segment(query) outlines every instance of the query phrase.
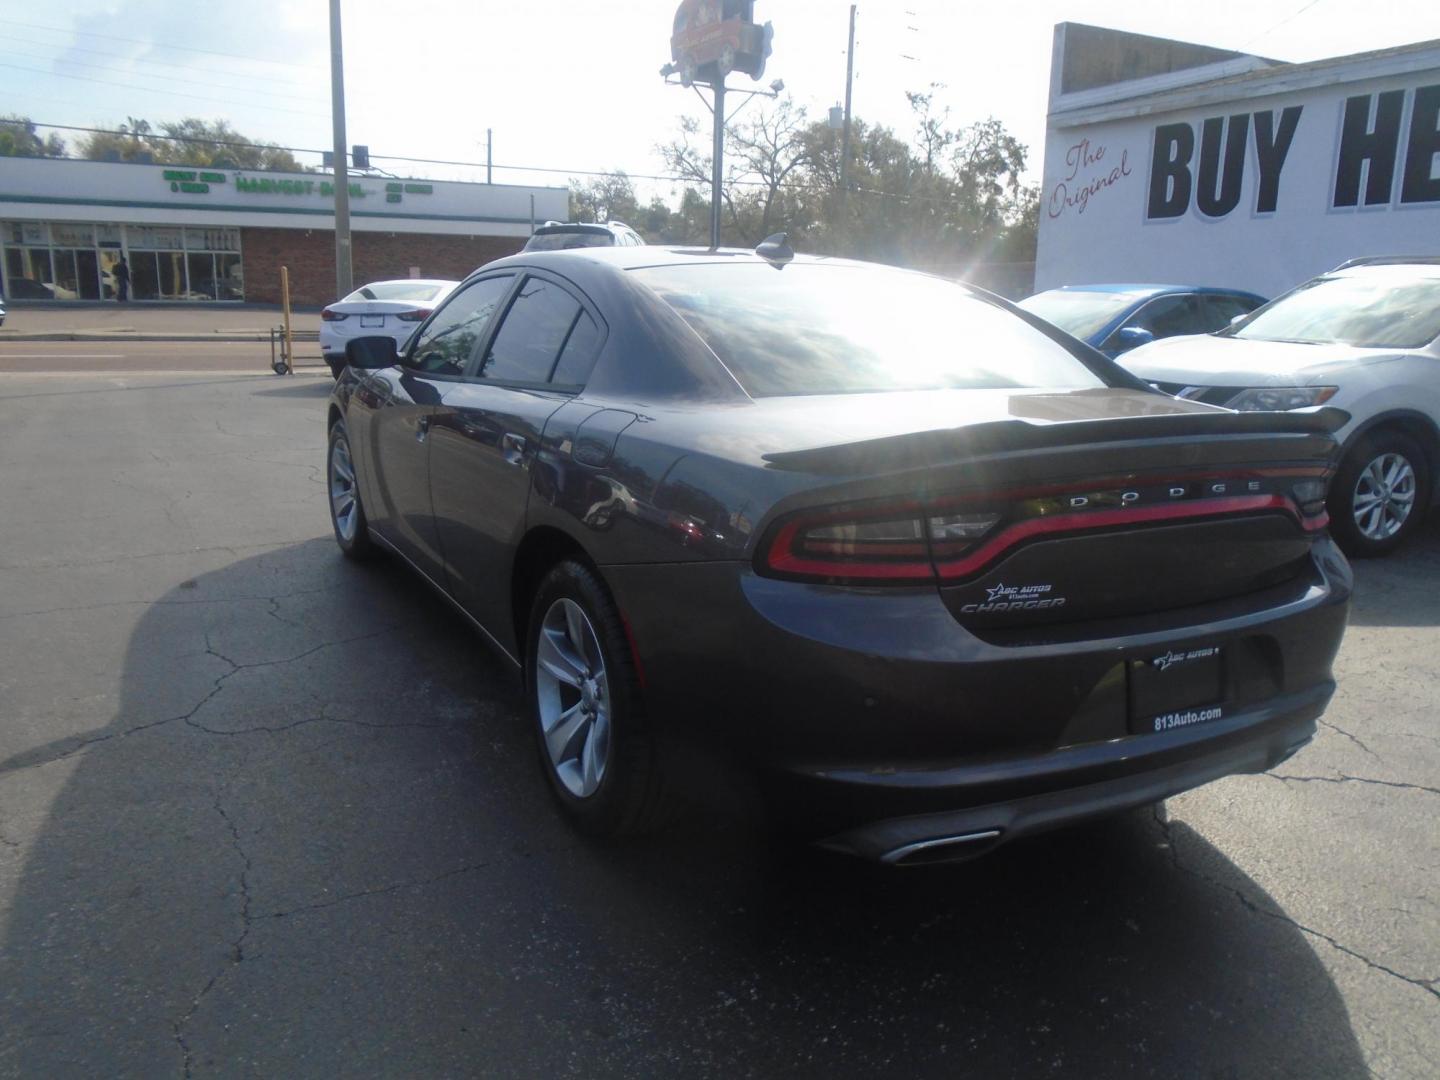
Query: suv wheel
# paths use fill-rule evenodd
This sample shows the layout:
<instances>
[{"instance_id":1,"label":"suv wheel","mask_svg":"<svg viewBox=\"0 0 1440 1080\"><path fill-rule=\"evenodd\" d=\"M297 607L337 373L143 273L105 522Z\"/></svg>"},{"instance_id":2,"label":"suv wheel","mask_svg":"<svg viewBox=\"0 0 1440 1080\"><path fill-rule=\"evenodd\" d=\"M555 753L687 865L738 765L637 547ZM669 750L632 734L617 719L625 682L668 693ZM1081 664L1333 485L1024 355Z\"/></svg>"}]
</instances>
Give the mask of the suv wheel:
<instances>
[{"instance_id":1,"label":"suv wheel","mask_svg":"<svg viewBox=\"0 0 1440 1080\"><path fill-rule=\"evenodd\" d=\"M1365 558L1386 555L1404 543L1422 522L1430 504L1431 482L1429 462L1420 446L1410 437L1397 430L1382 430L1364 435L1345 458L1333 482L1329 503L1332 533L1348 556Z\"/></svg>"}]
</instances>

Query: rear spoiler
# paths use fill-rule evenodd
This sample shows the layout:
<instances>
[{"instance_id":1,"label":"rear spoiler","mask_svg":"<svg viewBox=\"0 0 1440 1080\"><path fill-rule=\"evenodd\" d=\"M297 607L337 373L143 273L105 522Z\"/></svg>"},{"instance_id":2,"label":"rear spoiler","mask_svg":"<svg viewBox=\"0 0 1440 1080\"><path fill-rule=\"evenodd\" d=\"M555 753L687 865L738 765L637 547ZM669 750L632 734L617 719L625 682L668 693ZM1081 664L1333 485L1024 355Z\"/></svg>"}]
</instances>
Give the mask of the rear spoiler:
<instances>
[{"instance_id":1,"label":"rear spoiler","mask_svg":"<svg viewBox=\"0 0 1440 1080\"><path fill-rule=\"evenodd\" d=\"M864 471L889 471L929 467L987 454L1114 442L1266 435L1297 436L1331 436L1350 421L1350 413L1334 407L1314 407L1286 412L1236 412L1220 410L1189 413L1041 423L1012 419L800 450L765 454L764 459L771 468L816 474L849 475Z\"/></svg>"}]
</instances>

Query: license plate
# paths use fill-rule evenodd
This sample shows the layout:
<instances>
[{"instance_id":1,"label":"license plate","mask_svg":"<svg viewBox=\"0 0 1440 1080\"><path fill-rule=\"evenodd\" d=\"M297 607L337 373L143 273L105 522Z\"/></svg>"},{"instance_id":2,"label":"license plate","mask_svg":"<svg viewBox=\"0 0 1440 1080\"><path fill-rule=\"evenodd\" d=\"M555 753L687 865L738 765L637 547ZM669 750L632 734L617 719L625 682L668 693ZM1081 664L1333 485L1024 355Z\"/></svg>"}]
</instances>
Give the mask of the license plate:
<instances>
[{"instance_id":1,"label":"license plate","mask_svg":"<svg viewBox=\"0 0 1440 1080\"><path fill-rule=\"evenodd\" d=\"M361 315L360 325L367 328L374 327L383 327L385 323L385 317L382 313L381 315Z\"/></svg>"},{"instance_id":2,"label":"license plate","mask_svg":"<svg viewBox=\"0 0 1440 1080\"><path fill-rule=\"evenodd\" d=\"M1224 717L1224 657L1220 646L1202 646L1192 648L1167 650L1156 655L1131 661L1129 667L1129 704L1130 730L1135 733L1154 733L1217 720Z\"/></svg>"}]
</instances>

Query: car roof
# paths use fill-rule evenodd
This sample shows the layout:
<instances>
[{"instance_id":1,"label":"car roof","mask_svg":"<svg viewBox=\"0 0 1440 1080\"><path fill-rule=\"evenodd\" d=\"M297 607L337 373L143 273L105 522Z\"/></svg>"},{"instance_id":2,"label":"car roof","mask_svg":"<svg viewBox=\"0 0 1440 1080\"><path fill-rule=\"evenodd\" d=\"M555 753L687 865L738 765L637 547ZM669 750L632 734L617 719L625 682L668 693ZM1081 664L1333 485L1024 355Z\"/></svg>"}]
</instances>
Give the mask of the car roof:
<instances>
[{"instance_id":1,"label":"car roof","mask_svg":"<svg viewBox=\"0 0 1440 1080\"><path fill-rule=\"evenodd\" d=\"M387 279L369 282L355 287L351 292L379 285L396 285L401 284L445 286L458 284L457 280L449 279L402 278L404 279Z\"/></svg>"},{"instance_id":2,"label":"car roof","mask_svg":"<svg viewBox=\"0 0 1440 1080\"><path fill-rule=\"evenodd\" d=\"M1140 283L1098 283L1081 285L1068 285L1045 291L1052 292L1097 292L1130 294L1148 297L1181 293L1196 293L1206 295L1238 295L1258 298L1257 294L1244 289L1210 286Z\"/></svg>"},{"instance_id":3,"label":"car roof","mask_svg":"<svg viewBox=\"0 0 1440 1080\"><path fill-rule=\"evenodd\" d=\"M640 246L609 246L547 251L521 252L489 264L482 269L514 264L553 265L556 269L581 263L601 264L621 270L630 270L657 266L707 263L719 265L749 264L776 265L747 249L713 249L698 247L644 245ZM845 265L905 272L904 268L832 257L796 254L786 265L803 264L818 264Z\"/></svg>"},{"instance_id":4,"label":"car roof","mask_svg":"<svg viewBox=\"0 0 1440 1080\"><path fill-rule=\"evenodd\" d=\"M1350 259L1336 267L1329 273L1366 267L1385 266L1440 266L1440 255L1385 255L1383 256L1368 256Z\"/></svg>"}]
</instances>

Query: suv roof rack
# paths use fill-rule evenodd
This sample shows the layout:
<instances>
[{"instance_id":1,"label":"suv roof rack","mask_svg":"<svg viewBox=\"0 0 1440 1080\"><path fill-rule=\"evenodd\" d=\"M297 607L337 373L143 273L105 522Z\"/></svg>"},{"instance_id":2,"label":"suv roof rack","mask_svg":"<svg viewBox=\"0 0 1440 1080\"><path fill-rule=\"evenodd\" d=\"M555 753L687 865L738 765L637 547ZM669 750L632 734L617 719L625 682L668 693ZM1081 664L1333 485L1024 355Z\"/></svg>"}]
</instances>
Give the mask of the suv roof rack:
<instances>
[{"instance_id":1,"label":"suv roof rack","mask_svg":"<svg viewBox=\"0 0 1440 1080\"><path fill-rule=\"evenodd\" d=\"M1383 256L1369 256L1350 259L1333 268L1332 272L1362 266L1385 265L1424 264L1440 264L1440 255L1385 255Z\"/></svg>"}]
</instances>

